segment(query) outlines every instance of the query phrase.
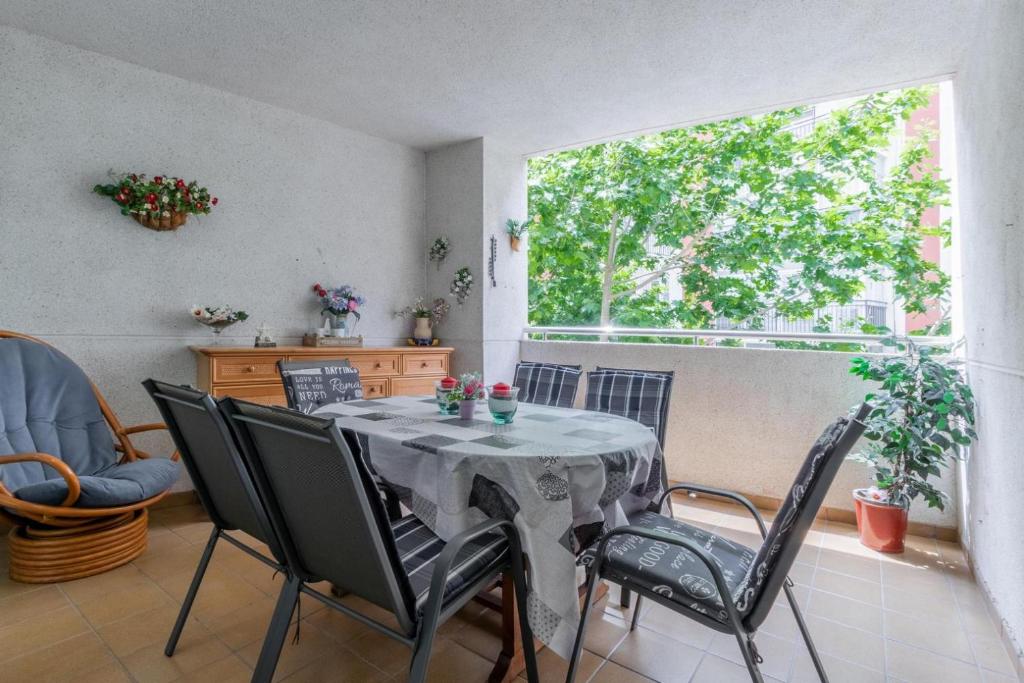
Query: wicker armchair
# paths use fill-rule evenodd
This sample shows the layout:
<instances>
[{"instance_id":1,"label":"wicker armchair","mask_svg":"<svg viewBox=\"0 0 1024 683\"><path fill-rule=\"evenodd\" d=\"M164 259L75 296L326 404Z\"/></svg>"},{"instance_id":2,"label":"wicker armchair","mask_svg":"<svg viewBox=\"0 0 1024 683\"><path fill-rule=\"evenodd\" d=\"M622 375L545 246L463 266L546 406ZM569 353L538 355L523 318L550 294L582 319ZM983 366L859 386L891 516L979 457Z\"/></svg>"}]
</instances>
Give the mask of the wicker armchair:
<instances>
[{"instance_id":1,"label":"wicker armchair","mask_svg":"<svg viewBox=\"0 0 1024 683\"><path fill-rule=\"evenodd\" d=\"M166 428L161 422L124 427L95 386L71 360L45 342L23 334L0 330L0 514L15 525L8 535L11 579L31 583L45 583L71 580L97 574L130 562L146 550L148 507L164 497L177 477L177 452L168 459L152 457L132 444L131 435Z\"/></svg>"}]
</instances>

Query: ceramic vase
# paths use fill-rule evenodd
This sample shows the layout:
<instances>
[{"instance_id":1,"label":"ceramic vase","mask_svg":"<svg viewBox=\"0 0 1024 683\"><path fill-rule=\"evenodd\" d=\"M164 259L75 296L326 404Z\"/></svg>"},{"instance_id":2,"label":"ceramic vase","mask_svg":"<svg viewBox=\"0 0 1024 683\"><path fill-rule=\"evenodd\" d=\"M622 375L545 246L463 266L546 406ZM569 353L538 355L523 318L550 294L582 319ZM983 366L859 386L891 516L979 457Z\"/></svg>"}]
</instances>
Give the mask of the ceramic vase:
<instances>
[{"instance_id":1,"label":"ceramic vase","mask_svg":"<svg viewBox=\"0 0 1024 683\"><path fill-rule=\"evenodd\" d=\"M474 399L462 399L459 403L459 416L461 420L473 420L477 401Z\"/></svg>"},{"instance_id":2,"label":"ceramic vase","mask_svg":"<svg viewBox=\"0 0 1024 683\"><path fill-rule=\"evenodd\" d=\"M429 343L433 338L431 326L431 319L428 317L417 317L415 320L415 327L413 333L413 338L418 341L425 341Z\"/></svg>"}]
</instances>

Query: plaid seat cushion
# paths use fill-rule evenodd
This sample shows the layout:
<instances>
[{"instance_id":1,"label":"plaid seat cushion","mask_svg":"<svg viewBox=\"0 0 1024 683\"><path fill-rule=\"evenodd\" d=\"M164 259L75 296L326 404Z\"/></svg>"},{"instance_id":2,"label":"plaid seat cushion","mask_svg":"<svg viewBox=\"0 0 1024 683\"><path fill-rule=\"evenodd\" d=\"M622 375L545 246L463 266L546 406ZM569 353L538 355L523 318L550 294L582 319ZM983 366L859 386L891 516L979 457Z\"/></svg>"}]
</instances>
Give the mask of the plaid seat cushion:
<instances>
[{"instance_id":1,"label":"plaid seat cushion","mask_svg":"<svg viewBox=\"0 0 1024 683\"><path fill-rule=\"evenodd\" d=\"M430 530L423 522L412 514L393 523L392 528L400 559L416 598L416 609L421 610L426 604L435 563L447 544ZM508 561L509 547L506 535L500 532L483 536L468 543L459 551L449 571L444 590L443 604L458 594L463 587Z\"/></svg>"},{"instance_id":2,"label":"plaid seat cushion","mask_svg":"<svg viewBox=\"0 0 1024 683\"><path fill-rule=\"evenodd\" d=\"M582 366L565 365L527 361L517 363L513 385L520 389L519 400L528 403L551 406L571 408L575 402Z\"/></svg>"},{"instance_id":3,"label":"plaid seat cushion","mask_svg":"<svg viewBox=\"0 0 1024 683\"><path fill-rule=\"evenodd\" d=\"M613 537L606 548L607 556L601 570L602 576L617 582L627 582L656 593L685 607L725 623L727 618L722 600L711 573L702 560L683 548L631 535ZM630 525L646 528L690 540L705 549L720 567L734 601L738 598L755 557L754 550L728 539L653 512L644 511L636 513L629 518ZM581 563L589 566L594 560L597 543L582 553Z\"/></svg>"}]
</instances>

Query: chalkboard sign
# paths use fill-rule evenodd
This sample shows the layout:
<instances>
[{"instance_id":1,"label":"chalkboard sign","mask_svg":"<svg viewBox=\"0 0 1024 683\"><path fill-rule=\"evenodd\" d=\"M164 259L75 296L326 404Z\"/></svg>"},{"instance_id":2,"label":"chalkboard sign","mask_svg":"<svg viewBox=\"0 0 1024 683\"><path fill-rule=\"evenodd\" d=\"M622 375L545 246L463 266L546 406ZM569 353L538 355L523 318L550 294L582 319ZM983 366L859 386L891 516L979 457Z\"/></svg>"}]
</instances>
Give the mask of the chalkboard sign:
<instances>
[{"instance_id":1,"label":"chalkboard sign","mask_svg":"<svg viewBox=\"0 0 1024 683\"><path fill-rule=\"evenodd\" d=\"M358 369L334 361L329 364L317 365L310 363L279 363L280 370L290 408L309 414L323 405L361 399L363 395Z\"/></svg>"}]
</instances>

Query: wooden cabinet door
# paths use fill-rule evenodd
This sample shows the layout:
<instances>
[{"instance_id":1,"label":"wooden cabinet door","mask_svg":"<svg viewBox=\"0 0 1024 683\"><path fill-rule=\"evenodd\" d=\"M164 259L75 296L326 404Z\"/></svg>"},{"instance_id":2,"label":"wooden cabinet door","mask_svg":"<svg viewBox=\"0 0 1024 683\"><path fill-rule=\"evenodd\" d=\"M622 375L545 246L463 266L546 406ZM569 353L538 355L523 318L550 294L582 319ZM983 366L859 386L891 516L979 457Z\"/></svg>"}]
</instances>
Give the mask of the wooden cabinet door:
<instances>
[{"instance_id":1,"label":"wooden cabinet door","mask_svg":"<svg viewBox=\"0 0 1024 683\"><path fill-rule=\"evenodd\" d=\"M435 391L435 382L442 378L438 376L432 377L398 377L390 379L391 385L391 395L395 396L402 395L434 395Z\"/></svg>"},{"instance_id":2,"label":"wooden cabinet door","mask_svg":"<svg viewBox=\"0 0 1024 683\"><path fill-rule=\"evenodd\" d=\"M228 396L260 404L287 407L287 401L282 384L268 384L266 385L254 385L234 387L223 386L216 388L213 392L213 396L218 397Z\"/></svg>"}]
</instances>

